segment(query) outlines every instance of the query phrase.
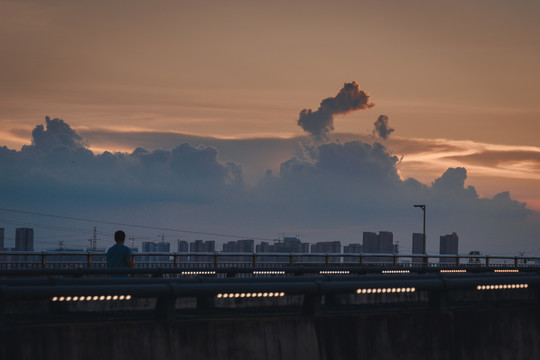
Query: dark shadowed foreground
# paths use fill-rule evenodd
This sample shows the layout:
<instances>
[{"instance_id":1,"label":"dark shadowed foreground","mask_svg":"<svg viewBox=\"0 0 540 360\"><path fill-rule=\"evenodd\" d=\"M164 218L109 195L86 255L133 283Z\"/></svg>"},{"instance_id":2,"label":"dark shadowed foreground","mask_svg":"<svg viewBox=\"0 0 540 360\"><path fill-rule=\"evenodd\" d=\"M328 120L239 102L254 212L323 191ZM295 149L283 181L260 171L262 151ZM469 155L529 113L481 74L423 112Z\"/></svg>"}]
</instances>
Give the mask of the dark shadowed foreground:
<instances>
[{"instance_id":1,"label":"dark shadowed foreground","mask_svg":"<svg viewBox=\"0 0 540 360\"><path fill-rule=\"evenodd\" d=\"M308 359L312 360L325 359L398 359L402 360L437 359L540 359L540 309L536 306L520 307L493 307L481 309L458 309L443 311L412 310L360 313L345 315L262 317L180 320L169 322L141 321L101 323L71 323L39 325L16 325L0 327L0 358L5 359L147 359Z\"/></svg>"}]
</instances>

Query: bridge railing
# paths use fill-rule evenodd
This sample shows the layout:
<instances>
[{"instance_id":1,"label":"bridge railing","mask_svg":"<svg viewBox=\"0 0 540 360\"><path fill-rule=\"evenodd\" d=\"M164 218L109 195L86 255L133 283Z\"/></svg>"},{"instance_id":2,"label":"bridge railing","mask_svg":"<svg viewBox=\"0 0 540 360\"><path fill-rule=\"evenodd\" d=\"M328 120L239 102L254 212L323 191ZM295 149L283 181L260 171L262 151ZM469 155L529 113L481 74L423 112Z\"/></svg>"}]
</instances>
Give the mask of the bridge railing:
<instances>
[{"instance_id":1,"label":"bridge railing","mask_svg":"<svg viewBox=\"0 0 540 360\"><path fill-rule=\"evenodd\" d=\"M240 252L236 253L222 252L193 252L185 253L176 252L172 253L133 253L133 260L136 267L141 268L171 267L238 266L268 266L273 267L312 264L322 264L334 266L352 264L369 265L446 266L540 266L540 257L507 256L495 255L472 255L410 254L362 253L250 253ZM106 254L102 252L72 252L62 251L54 252L48 251L36 252L2 251L0 255L0 269L70 268L106 268Z\"/></svg>"},{"instance_id":2,"label":"bridge railing","mask_svg":"<svg viewBox=\"0 0 540 360\"><path fill-rule=\"evenodd\" d=\"M299 265L322 264L329 266L343 266L352 264L367 265L396 266L434 266L438 267L465 266L503 266L507 267L540 266L540 257L509 256L497 255L476 255L406 254L374 253L251 253L239 252L235 253L223 252L175 252L171 253L133 253L133 260L136 268L191 267L249 266L276 267ZM0 269L75 268L106 268L106 254L102 252L83 251L79 252L64 251L52 252L48 251L36 252L2 251L0 255Z\"/></svg>"}]
</instances>

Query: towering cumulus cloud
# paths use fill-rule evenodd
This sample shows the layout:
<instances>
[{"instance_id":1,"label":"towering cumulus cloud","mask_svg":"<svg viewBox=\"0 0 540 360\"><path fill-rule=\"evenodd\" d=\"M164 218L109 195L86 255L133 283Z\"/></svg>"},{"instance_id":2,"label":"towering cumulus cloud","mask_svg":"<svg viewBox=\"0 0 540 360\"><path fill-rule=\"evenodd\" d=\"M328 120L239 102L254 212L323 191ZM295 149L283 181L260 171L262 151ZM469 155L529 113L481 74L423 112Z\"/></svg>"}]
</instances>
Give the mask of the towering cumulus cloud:
<instances>
[{"instance_id":1,"label":"towering cumulus cloud","mask_svg":"<svg viewBox=\"0 0 540 360\"><path fill-rule=\"evenodd\" d=\"M388 121L388 116L386 115L380 115L376 121L374 123L374 132L373 130L374 135L378 136L383 139L387 139L389 135L393 132L394 132L394 129L389 126Z\"/></svg>"},{"instance_id":2,"label":"towering cumulus cloud","mask_svg":"<svg viewBox=\"0 0 540 360\"><path fill-rule=\"evenodd\" d=\"M333 122L333 116L340 114L346 114L353 111L369 109L375 105L371 100L371 96L366 92L360 89L358 83L354 81L350 83L345 83L344 86L335 97L330 97L323 100L319 107L315 112L310 109L303 109L300 113L298 121L298 125L302 127L304 131L309 133L319 140L327 139L330 131L334 129Z\"/></svg>"}]
</instances>

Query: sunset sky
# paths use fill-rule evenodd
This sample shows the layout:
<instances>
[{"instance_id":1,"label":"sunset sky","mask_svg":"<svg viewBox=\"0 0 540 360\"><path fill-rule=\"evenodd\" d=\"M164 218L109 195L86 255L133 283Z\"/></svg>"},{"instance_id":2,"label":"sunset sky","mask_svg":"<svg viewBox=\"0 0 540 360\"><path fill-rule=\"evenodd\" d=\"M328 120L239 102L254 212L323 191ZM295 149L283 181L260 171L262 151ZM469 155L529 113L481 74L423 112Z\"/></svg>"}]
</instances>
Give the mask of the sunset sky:
<instances>
[{"instance_id":1,"label":"sunset sky","mask_svg":"<svg viewBox=\"0 0 540 360\"><path fill-rule=\"evenodd\" d=\"M540 2L531 0L425 1L197 1L132 0L126 1L0 0L0 137L2 168L0 172L2 207L99 219L116 216L115 221L129 223L126 219L144 219L162 227L229 233L265 238L284 232L300 232L306 241L319 241L337 233L343 244L360 241L362 231L392 230L407 250L411 232L420 230L413 204L417 199L435 202L427 207L456 210L455 222L444 225L444 211L433 213L431 250L438 251L438 236L455 231L464 237L459 249L540 254L540 69ZM386 170L397 174L391 189L411 185L405 180L413 178L435 194L437 181L449 169L467 169L449 173L465 193L473 186L476 193L470 203L446 207L437 201L448 198L422 192L395 201L408 206L406 210L388 211L388 217L405 216L402 220L386 222L382 212L373 209L356 189L369 187L363 174L350 171L351 181L333 200L344 199L346 191L354 192L364 207L344 204L352 213L326 223L319 221L324 211L305 219L281 221L262 192L292 199L304 210L320 205L333 212L332 201L311 204L312 195L300 195L286 174L293 169L312 169L320 178L307 187L314 192L345 174L324 167L324 151L330 151L336 163L351 155L352 163L342 169L345 173L359 164L356 155L378 152L375 142L383 145ZM123 201L103 195L115 192L97 174L105 151L124 164L137 158L141 179L129 172L136 190L145 192L150 183L154 195L124 208L94 199L93 205L82 209L75 206L77 195L98 192L117 205ZM328 137L317 138L297 124L302 109L318 110L324 99L336 97L345 84L354 84L369 97L370 106L332 113ZM169 194L170 184L200 184L200 179L177 180L172 162L162 184L146 178L151 170L156 178L163 169L149 170L145 161L158 161L159 154L173 159L184 150L207 160L207 173L194 163L189 171L202 174L204 199L188 202L185 190ZM510 203L495 214L478 210L476 224L460 225L458 220L461 207L474 208L483 200L497 201L503 198ZM74 154L69 164L80 165L80 147L91 151L96 162L83 169L59 168L60 152L53 152L52 137ZM44 192L31 179L39 179L57 190L64 186L74 191L69 199L30 196ZM216 221L224 209L235 209L242 218L250 205L265 209L247 225L234 222L234 211ZM241 178L240 202L216 196ZM481 234L500 215L502 219L513 219L504 235L494 229ZM395 129L384 138L373 129L380 115L386 115L388 128ZM191 214L187 225L165 217L174 212ZM52 153L42 157L22 150L24 145ZM136 148L144 148L151 157L146 160L132 154ZM516 206L525 225L512 218L511 206ZM155 208L155 219L135 210ZM513 246L508 234L519 237L519 250ZM51 135L58 130L72 140ZM224 175L218 191L213 181ZM8 225L26 221L15 216ZM39 125L44 126L41 134L31 133ZM261 184L271 178L275 185ZM201 221L201 213L211 217Z\"/></svg>"}]
</instances>

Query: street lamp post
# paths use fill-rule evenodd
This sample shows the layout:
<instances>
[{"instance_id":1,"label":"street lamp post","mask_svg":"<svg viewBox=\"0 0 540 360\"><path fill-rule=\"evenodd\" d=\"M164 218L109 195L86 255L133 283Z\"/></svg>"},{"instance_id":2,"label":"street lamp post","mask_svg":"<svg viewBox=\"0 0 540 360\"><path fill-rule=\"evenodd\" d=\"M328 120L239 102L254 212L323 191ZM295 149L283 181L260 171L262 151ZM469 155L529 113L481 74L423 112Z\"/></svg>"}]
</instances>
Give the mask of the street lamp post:
<instances>
[{"instance_id":1,"label":"street lamp post","mask_svg":"<svg viewBox=\"0 0 540 360\"><path fill-rule=\"evenodd\" d=\"M423 243L424 255L426 255L426 235L425 231L426 219L426 205L424 204L417 205L419 204L413 206L416 208L417 206L419 209L420 207L423 212Z\"/></svg>"}]
</instances>

